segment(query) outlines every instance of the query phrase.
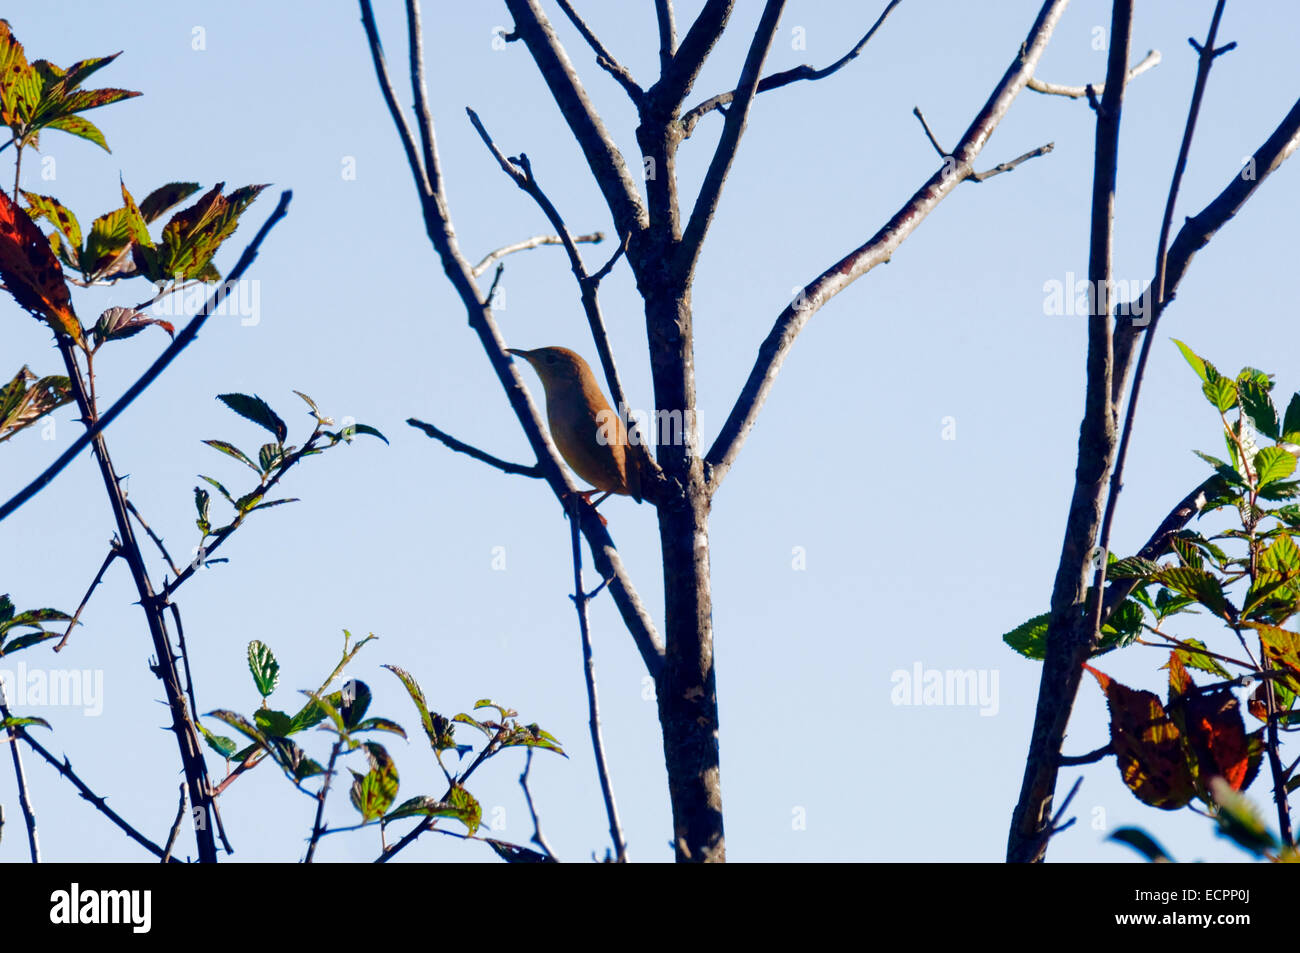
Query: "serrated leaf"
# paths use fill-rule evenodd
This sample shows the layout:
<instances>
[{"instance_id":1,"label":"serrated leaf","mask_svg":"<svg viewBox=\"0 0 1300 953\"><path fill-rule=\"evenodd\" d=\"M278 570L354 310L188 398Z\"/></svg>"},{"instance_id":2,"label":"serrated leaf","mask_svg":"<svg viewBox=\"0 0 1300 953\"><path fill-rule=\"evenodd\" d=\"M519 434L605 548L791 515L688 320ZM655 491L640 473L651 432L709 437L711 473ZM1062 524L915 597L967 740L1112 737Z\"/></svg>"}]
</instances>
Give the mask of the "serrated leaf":
<instances>
[{"instance_id":1,"label":"serrated leaf","mask_svg":"<svg viewBox=\"0 0 1300 953\"><path fill-rule=\"evenodd\" d=\"M394 800L399 787L399 778L395 764L382 746L373 742L364 742L362 746L370 764L370 770L364 775L352 770L354 780L350 793L351 802L362 815L363 821L368 822L382 818Z\"/></svg>"},{"instance_id":2,"label":"serrated leaf","mask_svg":"<svg viewBox=\"0 0 1300 953\"><path fill-rule=\"evenodd\" d=\"M48 376L37 379L25 365L8 383L0 387L0 442L9 439L15 434L36 422L49 413L73 400L69 378L61 376Z\"/></svg>"},{"instance_id":3,"label":"serrated leaf","mask_svg":"<svg viewBox=\"0 0 1300 953\"><path fill-rule=\"evenodd\" d=\"M1258 485L1262 487L1279 480L1284 479L1295 472L1298 459L1286 450L1275 446L1262 448L1256 453L1253 463L1257 476Z\"/></svg>"},{"instance_id":4,"label":"serrated leaf","mask_svg":"<svg viewBox=\"0 0 1300 953\"><path fill-rule=\"evenodd\" d=\"M200 187L199 183L185 182L170 182L154 190L139 203L140 214L146 222L153 222L171 208L196 192Z\"/></svg>"},{"instance_id":5,"label":"serrated leaf","mask_svg":"<svg viewBox=\"0 0 1300 953\"><path fill-rule=\"evenodd\" d=\"M1238 389L1235 381L1225 377L1219 378L1207 381L1202 386L1202 390L1207 399L1213 405L1223 414L1238 403Z\"/></svg>"},{"instance_id":6,"label":"serrated leaf","mask_svg":"<svg viewBox=\"0 0 1300 953\"><path fill-rule=\"evenodd\" d=\"M295 731L293 720L288 714L281 711L264 708L259 708L254 714L253 719L260 731L267 736L286 737Z\"/></svg>"},{"instance_id":7,"label":"serrated leaf","mask_svg":"<svg viewBox=\"0 0 1300 953\"><path fill-rule=\"evenodd\" d=\"M364 434L373 436L382 440L385 444L389 444L388 439L379 431L375 428L364 424L355 424L343 429L344 440L350 440L352 435L359 434Z\"/></svg>"},{"instance_id":8,"label":"serrated leaf","mask_svg":"<svg viewBox=\"0 0 1300 953\"><path fill-rule=\"evenodd\" d=\"M230 760L237 750L237 743L228 737L216 735L200 723L198 727L206 743L226 760Z\"/></svg>"},{"instance_id":9,"label":"serrated leaf","mask_svg":"<svg viewBox=\"0 0 1300 953\"><path fill-rule=\"evenodd\" d=\"M1193 599L1221 618L1228 618L1229 604L1217 577L1204 570L1187 567L1175 567L1160 571L1151 578L1169 588Z\"/></svg>"},{"instance_id":10,"label":"serrated leaf","mask_svg":"<svg viewBox=\"0 0 1300 953\"><path fill-rule=\"evenodd\" d=\"M1206 369L1206 363L1187 346L1181 341L1177 339L1172 339L1174 344L1178 347L1183 356L1196 372L1203 382L1208 380Z\"/></svg>"},{"instance_id":11,"label":"serrated leaf","mask_svg":"<svg viewBox=\"0 0 1300 953\"><path fill-rule=\"evenodd\" d=\"M1026 658L1041 662L1045 657L1048 626L1051 616L1050 612L1033 617L1002 636L1002 640L1014 650Z\"/></svg>"},{"instance_id":12,"label":"serrated leaf","mask_svg":"<svg viewBox=\"0 0 1300 953\"><path fill-rule=\"evenodd\" d=\"M204 440L203 443L216 449L238 460L243 463L260 476L262 472L254 462L250 459L240 450L232 444L219 440Z\"/></svg>"},{"instance_id":13,"label":"serrated leaf","mask_svg":"<svg viewBox=\"0 0 1300 953\"><path fill-rule=\"evenodd\" d=\"M287 427L283 421L264 400L257 396L232 393L218 395L218 399L227 405L231 410L266 429L276 436L278 442L283 443L287 437Z\"/></svg>"},{"instance_id":14,"label":"serrated leaf","mask_svg":"<svg viewBox=\"0 0 1300 953\"><path fill-rule=\"evenodd\" d=\"M1269 391L1270 384L1263 373L1246 369L1238 376L1238 388L1242 410L1252 419L1257 430L1275 441L1281 437L1277 411L1273 404Z\"/></svg>"},{"instance_id":15,"label":"serrated leaf","mask_svg":"<svg viewBox=\"0 0 1300 953\"><path fill-rule=\"evenodd\" d=\"M96 345L109 340L124 339L135 335L152 325L158 326L174 338L175 328L171 323L160 319L150 318L140 312L128 308L114 307L105 310L101 315L93 331L93 335Z\"/></svg>"},{"instance_id":16,"label":"serrated leaf","mask_svg":"<svg viewBox=\"0 0 1300 953\"><path fill-rule=\"evenodd\" d=\"M271 650L265 644L258 640L252 640L248 646L248 664L258 692L264 698L268 697L275 689L278 683L280 667Z\"/></svg>"}]
</instances>

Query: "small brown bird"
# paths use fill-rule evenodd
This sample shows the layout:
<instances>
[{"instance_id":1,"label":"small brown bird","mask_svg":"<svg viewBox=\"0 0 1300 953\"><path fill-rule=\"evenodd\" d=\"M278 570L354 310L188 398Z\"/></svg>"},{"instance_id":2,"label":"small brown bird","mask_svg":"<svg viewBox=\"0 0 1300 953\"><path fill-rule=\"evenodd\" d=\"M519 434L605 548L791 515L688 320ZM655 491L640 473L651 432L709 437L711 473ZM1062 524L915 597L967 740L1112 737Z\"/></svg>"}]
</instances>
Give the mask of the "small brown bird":
<instances>
[{"instance_id":1,"label":"small brown bird","mask_svg":"<svg viewBox=\"0 0 1300 953\"><path fill-rule=\"evenodd\" d=\"M564 459L578 476L597 488L582 494L588 501L596 491L630 496L640 503L643 490L641 448L630 446L622 419L609 406L590 367L578 354L564 347L553 346L528 350L508 349L508 353L526 359L537 373L544 386L548 423L552 438Z\"/></svg>"}]
</instances>

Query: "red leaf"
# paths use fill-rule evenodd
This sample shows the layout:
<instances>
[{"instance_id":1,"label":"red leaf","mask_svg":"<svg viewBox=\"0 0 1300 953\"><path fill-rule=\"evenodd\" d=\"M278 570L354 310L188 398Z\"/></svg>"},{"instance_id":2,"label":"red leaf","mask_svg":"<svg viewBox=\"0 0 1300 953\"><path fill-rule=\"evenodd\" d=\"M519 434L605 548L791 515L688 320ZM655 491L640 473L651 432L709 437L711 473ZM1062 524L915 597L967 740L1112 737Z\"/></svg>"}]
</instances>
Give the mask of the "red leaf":
<instances>
[{"instance_id":1,"label":"red leaf","mask_svg":"<svg viewBox=\"0 0 1300 953\"><path fill-rule=\"evenodd\" d=\"M82 328L73 311L69 294L59 262L54 256L48 240L23 209L12 202L4 192L0 191L0 278L21 307L48 323L55 331L67 334L80 344L82 340Z\"/></svg>"}]
</instances>

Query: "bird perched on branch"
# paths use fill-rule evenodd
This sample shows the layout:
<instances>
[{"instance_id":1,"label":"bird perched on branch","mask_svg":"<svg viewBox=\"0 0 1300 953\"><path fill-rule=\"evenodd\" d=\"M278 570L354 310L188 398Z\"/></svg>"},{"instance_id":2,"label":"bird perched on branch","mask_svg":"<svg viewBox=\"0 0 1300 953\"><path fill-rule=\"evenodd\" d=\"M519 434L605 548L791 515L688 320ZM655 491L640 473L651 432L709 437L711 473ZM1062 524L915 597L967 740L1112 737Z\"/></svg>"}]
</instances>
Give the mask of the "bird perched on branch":
<instances>
[{"instance_id":1,"label":"bird perched on branch","mask_svg":"<svg viewBox=\"0 0 1300 953\"><path fill-rule=\"evenodd\" d=\"M577 353L564 347L552 346L531 350L507 349L510 354L523 358L533 367L544 385L548 423L552 438L564 459L578 476L597 489L579 494L589 501L594 493L629 495L639 503L651 480L643 478L643 468L648 465L648 456L642 446L630 444L623 421L609 406L590 367Z\"/></svg>"}]
</instances>

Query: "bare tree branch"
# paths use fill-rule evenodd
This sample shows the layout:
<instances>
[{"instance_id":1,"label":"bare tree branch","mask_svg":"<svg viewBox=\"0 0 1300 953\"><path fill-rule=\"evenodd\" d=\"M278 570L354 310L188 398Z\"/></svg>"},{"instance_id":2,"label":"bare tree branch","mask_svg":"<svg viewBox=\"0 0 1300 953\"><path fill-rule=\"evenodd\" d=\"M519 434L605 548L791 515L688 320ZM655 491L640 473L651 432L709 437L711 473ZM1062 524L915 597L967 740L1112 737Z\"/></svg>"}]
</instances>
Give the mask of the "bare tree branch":
<instances>
[{"instance_id":1,"label":"bare tree branch","mask_svg":"<svg viewBox=\"0 0 1300 953\"><path fill-rule=\"evenodd\" d=\"M660 79L647 93L647 98L654 102L657 112L673 115L693 86L701 68L725 29L734 5L734 0L707 0L702 10L687 32L668 67L663 71Z\"/></svg>"},{"instance_id":2,"label":"bare tree branch","mask_svg":"<svg viewBox=\"0 0 1300 953\"><path fill-rule=\"evenodd\" d=\"M438 440L454 451L464 453L499 470L508 474L542 478L544 473L538 464L525 465L503 460L455 438L434 426L411 417L406 423L423 431L430 437Z\"/></svg>"},{"instance_id":3,"label":"bare tree branch","mask_svg":"<svg viewBox=\"0 0 1300 953\"><path fill-rule=\"evenodd\" d=\"M81 602L72 617L62 638L58 644L53 647L54 652L62 651L69 639L73 629L78 623L81 615L93 594L112 562L122 555L118 544L115 539L110 545L110 550L87 590Z\"/></svg>"},{"instance_id":4,"label":"bare tree branch","mask_svg":"<svg viewBox=\"0 0 1300 953\"><path fill-rule=\"evenodd\" d=\"M655 6L659 40L659 54L661 75L668 70L676 50L676 28L672 0L655 0Z\"/></svg>"},{"instance_id":5,"label":"bare tree branch","mask_svg":"<svg viewBox=\"0 0 1300 953\"><path fill-rule=\"evenodd\" d=\"M1070 86L1048 83L1033 77L1027 83L1028 88L1039 93L1074 98L1086 98L1092 89L1092 95L1099 96L1104 95L1105 83L1081 86ZM1156 50L1151 50L1142 61L1132 67L1126 74L1126 83L1145 72L1153 68L1161 62L1161 53Z\"/></svg>"},{"instance_id":6,"label":"bare tree branch","mask_svg":"<svg viewBox=\"0 0 1300 953\"><path fill-rule=\"evenodd\" d=\"M130 513L136 520L159 550L164 559L174 575L178 575L180 571L176 566L165 546L162 538L158 536L144 520L138 510L128 497L126 502L127 508Z\"/></svg>"},{"instance_id":7,"label":"bare tree branch","mask_svg":"<svg viewBox=\"0 0 1300 953\"><path fill-rule=\"evenodd\" d=\"M30 790L17 740L27 738L27 734L22 725L10 725L7 731L15 776L15 782L28 840L29 853L32 863L40 863L40 855L39 840L35 814L30 797ZM5 694L4 681L0 678L0 719L7 721L12 717Z\"/></svg>"},{"instance_id":8,"label":"bare tree branch","mask_svg":"<svg viewBox=\"0 0 1300 953\"><path fill-rule=\"evenodd\" d=\"M798 81L815 81L832 75L857 57L891 12L903 0L889 0L884 10L869 30L848 53L827 67L818 69L806 64L761 78L755 93L761 93L782 87ZM721 109L732 102L739 90L733 90L712 97L702 102L685 113L680 121L683 138L689 138L699 120L712 111Z\"/></svg>"},{"instance_id":9,"label":"bare tree branch","mask_svg":"<svg viewBox=\"0 0 1300 953\"><path fill-rule=\"evenodd\" d=\"M187 796L185 784L181 783L179 787L179 800L177 813L165 844L160 862L165 864L171 862L171 854L177 838L185 815L187 803Z\"/></svg>"},{"instance_id":10,"label":"bare tree branch","mask_svg":"<svg viewBox=\"0 0 1300 953\"><path fill-rule=\"evenodd\" d=\"M993 93L953 151L951 164L945 163L870 240L841 259L808 284L800 295L783 310L759 350L756 362L732 410L707 455L705 463L711 489L715 491L734 462L759 413L794 342L810 318L832 298L877 265L886 262L929 213L973 172L972 163L1034 71L1069 0L1046 0L1027 37Z\"/></svg>"},{"instance_id":11,"label":"bare tree branch","mask_svg":"<svg viewBox=\"0 0 1300 953\"><path fill-rule=\"evenodd\" d=\"M564 238L558 235L538 235L492 251L473 267L472 273L476 278L482 275L494 262L508 255L546 245L564 245ZM599 232L576 236L570 240L576 244L587 243L596 244L604 241L605 235ZM493 297L489 294L489 300Z\"/></svg>"},{"instance_id":12,"label":"bare tree branch","mask_svg":"<svg viewBox=\"0 0 1300 953\"><path fill-rule=\"evenodd\" d=\"M427 178L430 192L442 200L444 192L434 130L427 102L427 89L425 81L420 7L418 2L408 2L406 6L407 14L409 53L409 65L417 123L420 134L423 153L423 165Z\"/></svg>"},{"instance_id":13,"label":"bare tree branch","mask_svg":"<svg viewBox=\"0 0 1300 953\"><path fill-rule=\"evenodd\" d=\"M639 106L644 93L629 71L618 62L581 18L568 0L557 0L562 10L597 55L597 63L613 77L626 91L634 104Z\"/></svg>"},{"instance_id":14,"label":"bare tree branch","mask_svg":"<svg viewBox=\"0 0 1300 953\"><path fill-rule=\"evenodd\" d=\"M746 125L749 109L755 95L760 74L783 10L785 0L767 0L743 67L732 107L728 110L720 139L698 195L677 251L674 266L679 281L687 282L695 267L703 241L714 215Z\"/></svg>"},{"instance_id":15,"label":"bare tree branch","mask_svg":"<svg viewBox=\"0 0 1300 953\"><path fill-rule=\"evenodd\" d=\"M602 738L595 677L594 660L588 621L587 604L590 598L584 589L582 574L582 561L579 531L579 512L575 496L570 515L574 577L574 593L573 600L578 616L584 664L583 668L589 708L589 727L596 766L616 860L620 863L627 863L627 849L616 805Z\"/></svg>"},{"instance_id":16,"label":"bare tree branch","mask_svg":"<svg viewBox=\"0 0 1300 953\"><path fill-rule=\"evenodd\" d=\"M621 153L590 102L573 66L537 0L504 0L516 22L516 32L527 47L580 147L610 210L618 234L638 233L647 224L647 214L636 184Z\"/></svg>"},{"instance_id":17,"label":"bare tree branch","mask_svg":"<svg viewBox=\"0 0 1300 953\"><path fill-rule=\"evenodd\" d=\"M540 819L536 810L529 785L529 777L534 751L534 747L526 747L526 763L519 780L522 788L533 825L534 831L531 842L541 848L548 858L555 860L556 856L547 841L541 829Z\"/></svg>"}]
</instances>

